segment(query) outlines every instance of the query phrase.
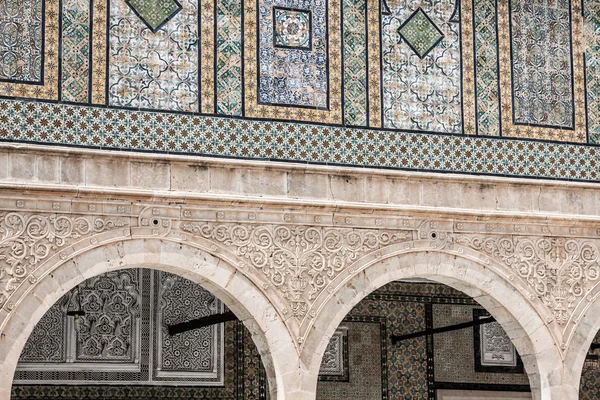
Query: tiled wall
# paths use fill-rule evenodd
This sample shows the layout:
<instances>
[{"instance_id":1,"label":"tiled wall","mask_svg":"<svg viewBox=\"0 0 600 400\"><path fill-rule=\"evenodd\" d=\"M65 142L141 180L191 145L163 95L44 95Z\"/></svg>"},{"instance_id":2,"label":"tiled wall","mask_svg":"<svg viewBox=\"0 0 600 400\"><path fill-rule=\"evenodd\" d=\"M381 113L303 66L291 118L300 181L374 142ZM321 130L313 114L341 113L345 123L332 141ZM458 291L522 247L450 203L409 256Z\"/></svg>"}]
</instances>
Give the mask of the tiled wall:
<instances>
[{"instance_id":1,"label":"tiled wall","mask_svg":"<svg viewBox=\"0 0 600 400\"><path fill-rule=\"evenodd\" d=\"M440 0L410 3L392 0L167 0L154 11L149 0L5 0L0 10L2 68L0 78L0 140L41 142L84 146L412 169L597 181L600 160L594 145L600 141L600 116L598 112L600 27L597 0L559 1L550 13L545 2L518 0Z\"/></svg>"}]
</instances>

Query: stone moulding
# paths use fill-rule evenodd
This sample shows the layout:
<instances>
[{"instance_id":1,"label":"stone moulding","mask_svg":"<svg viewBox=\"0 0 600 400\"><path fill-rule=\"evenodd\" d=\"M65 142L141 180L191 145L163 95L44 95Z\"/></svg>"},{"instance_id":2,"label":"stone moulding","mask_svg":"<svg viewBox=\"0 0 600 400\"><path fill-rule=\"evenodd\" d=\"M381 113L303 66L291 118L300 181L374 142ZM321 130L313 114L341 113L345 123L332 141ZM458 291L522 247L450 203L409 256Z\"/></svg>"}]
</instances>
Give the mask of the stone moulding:
<instances>
[{"instance_id":1,"label":"stone moulding","mask_svg":"<svg viewBox=\"0 0 600 400\"><path fill-rule=\"evenodd\" d=\"M600 294L600 254L598 236L599 226L556 224L550 231L544 221L518 224L506 219L488 221L430 218L420 215L337 214L320 211L274 211L267 209L216 207L118 202L71 201L66 208L62 199L38 198L34 208L27 208L23 200L6 197L1 204L15 204L11 210L0 210L0 320L1 333L15 306L56 268L86 251L122 241L156 239L184 244L201 249L228 263L252 282L269 299L292 336L298 353L302 352L305 339L319 313L327 313L326 304L345 285L368 267L395 256L411 253L442 253L472 261L488 268L496 279L503 279L532 307L547 324L563 356L582 315ZM107 259L111 269L122 267L117 251Z\"/></svg>"}]
</instances>

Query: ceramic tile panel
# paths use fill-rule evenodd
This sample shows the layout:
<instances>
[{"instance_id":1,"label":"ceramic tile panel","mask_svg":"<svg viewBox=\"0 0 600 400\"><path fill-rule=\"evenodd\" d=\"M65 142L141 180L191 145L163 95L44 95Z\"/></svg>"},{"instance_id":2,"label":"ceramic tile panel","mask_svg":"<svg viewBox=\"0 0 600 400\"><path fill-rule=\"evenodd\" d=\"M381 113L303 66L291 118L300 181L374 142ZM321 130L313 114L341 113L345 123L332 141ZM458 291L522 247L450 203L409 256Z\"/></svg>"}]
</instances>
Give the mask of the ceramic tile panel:
<instances>
[{"instance_id":1,"label":"ceramic tile panel","mask_svg":"<svg viewBox=\"0 0 600 400\"><path fill-rule=\"evenodd\" d=\"M500 97L498 62L499 55L498 44L497 13L496 0L473 0L473 20L475 64L476 71L475 75L477 134L491 136L501 136Z\"/></svg>"},{"instance_id":2,"label":"ceramic tile panel","mask_svg":"<svg viewBox=\"0 0 600 400\"><path fill-rule=\"evenodd\" d=\"M343 0L343 24L344 94L344 123L348 125L361 126L367 126L368 110L368 80L367 35L367 19L366 0Z\"/></svg>"},{"instance_id":3,"label":"ceramic tile panel","mask_svg":"<svg viewBox=\"0 0 600 400\"><path fill-rule=\"evenodd\" d=\"M64 101L82 103L88 102L89 90L90 36L90 0L63 0L62 27L63 61L62 65L61 88L61 96Z\"/></svg>"},{"instance_id":4,"label":"ceramic tile panel","mask_svg":"<svg viewBox=\"0 0 600 400\"><path fill-rule=\"evenodd\" d=\"M16 82L41 83L43 79L43 43L44 37L43 16L44 0L3 0L0 7L0 56L2 63L0 70L0 79Z\"/></svg>"},{"instance_id":5,"label":"ceramic tile panel","mask_svg":"<svg viewBox=\"0 0 600 400\"><path fill-rule=\"evenodd\" d=\"M182 9L160 29L155 33L151 29L124 0L113 0L111 4L110 29L109 96L109 104L113 106L132 108L154 109L192 112L198 110L198 5L196 0L184 0ZM159 24L157 19L150 24Z\"/></svg>"},{"instance_id":6,"label":"ceramic tile panel","mask_svg":"<svg viewBox=\"0 0 600 400\"><path fill-rule=\"evenodd\" d=\"M10 116L0 122L0 137L5 140L137 150L285 160L419 170L594 181L598 179L596 144L600 144L600 125L598 76L600 28L597 0L544 2L483 0L415 2L379 0L170 0L159 4L137 0L93 0L29 0L17 3L0 3L0 20L5 61L0 83L4 112L19 108L20 117ZM17 37L28 38L29 45L7 47ZM94 106L84 109L72 108L72 102ZM158 125L154 111L165 112ZM74 119L56 120L54 113ZM581 148L567 143L589 144Z\"/></svg>"},{"instance_id":7,"label":"ceramic tile panel","mask_svg":"<svg viewBox=\"0 0 600 400\"><path fill-rule=\"evenodd\" d=\"M452 18L459 4L454 0L443 0L436 4L430 3L419 7L417 3L389 2L390 14L382 17L383 104L384 128L407 129L431 132L462 133L461 68L461 53L460 22Z\"/></svg>"},{"instance_id":8,"label":"ceramic tile panel","mask_svg":"<svg viewBox=\"0 0 600 400\"><path fill-rule=\"evenodd\" d=\"M216 0L217 17L216 32L216 63L216 87L217 105L216 110L219 114L239 116L243 114L243 76L242 63L243 59L242 22L242 0Z\"/></svg>"},{"instance_id":9,"label":"ceramic tile panel","mask_svg":"<svg viewBox=\"0 0 600 400\"><path fill-rule=\"evenodd\" d=\"M585 35L585 46L586 92L588 133L590 142L598 144L600 141L600 1L590 0L584 0Z\"/></svg>"}]
</instances>

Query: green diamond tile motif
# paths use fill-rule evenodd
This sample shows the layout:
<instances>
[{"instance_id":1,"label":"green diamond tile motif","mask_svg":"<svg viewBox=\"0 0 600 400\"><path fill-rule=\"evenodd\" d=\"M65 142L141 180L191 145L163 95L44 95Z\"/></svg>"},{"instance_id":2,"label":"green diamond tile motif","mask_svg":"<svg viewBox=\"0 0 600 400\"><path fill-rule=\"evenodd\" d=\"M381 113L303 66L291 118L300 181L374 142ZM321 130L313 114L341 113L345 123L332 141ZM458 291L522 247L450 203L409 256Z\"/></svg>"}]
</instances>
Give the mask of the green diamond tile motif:
<instances>
[{"instance_id":1,"label":"green diamond tile motif","mask_svg":"<svg viewBox=\"0 0 600 400\"><path fill-rule=\"evenodd\" d=\"M178 13L182 8L181 4L176 0L125 0L128 5L134 12L145 24L154 33Z\"/></svg>"},{"instance_id":2,"label":"green diamond tile motif","mask_svg":"<svg viewBox=\"0 0 600 400\"><path fill-rule=\"evenodd\" d=\"M442 32L420 7L398 28L398 33L406 42L409 46L422 60L444 37Z\"/></svg>"}]
</instances>

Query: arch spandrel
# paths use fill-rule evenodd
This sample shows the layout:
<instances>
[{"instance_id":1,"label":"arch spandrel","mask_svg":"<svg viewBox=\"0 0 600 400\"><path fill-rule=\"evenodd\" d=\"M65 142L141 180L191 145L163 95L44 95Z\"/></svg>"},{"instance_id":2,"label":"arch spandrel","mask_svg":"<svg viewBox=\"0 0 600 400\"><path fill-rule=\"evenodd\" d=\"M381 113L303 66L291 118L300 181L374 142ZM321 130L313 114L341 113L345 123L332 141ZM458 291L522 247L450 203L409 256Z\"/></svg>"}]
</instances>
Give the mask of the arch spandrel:
<instances>
[{"instance_id":1,"label":"arch spandrel","mask_svg":"<svg viewBox=\"0 0 600 400\"><path fill-rule=\"evenodd\" d=\"M215 257L249 280L272 306L276 316L268 316L282 320L298 354L315 322L325 311L325 304L347 283L373 265L403 254L422 253L441 254L467 260L489 270L514 290L546 325L563 358L579 321L597 295L599 276L597 227L573 226L566 223L553 225L551 232L546 223L502 221L488 222L407 216L344 214L317 212L196 207L188 205L144 204L73 201L68 208L50 199L37 199L34 209L28 208L31 203L13 199L17 211L0 212L0 306L0 330L19 302L37 282L58 266L79 255L110 243L157 239L152 243L167 242L190 247ZM139 263L150 266L168 262L156 252L156 245L137 255ZM454 286L460 286L470 269L463 266L454 270ZM107 258L107 268L121 268L117 246ZM198 259L191 262L191 268L210 270L210 266ZM219 285L226 285L228 277L220 277Z\"/></svg>"}]
</instances>

